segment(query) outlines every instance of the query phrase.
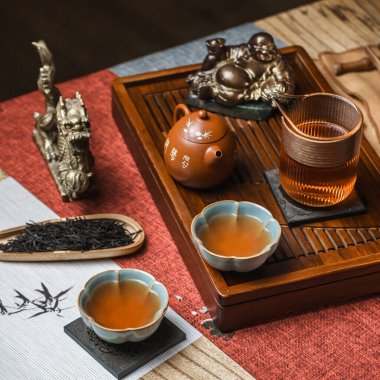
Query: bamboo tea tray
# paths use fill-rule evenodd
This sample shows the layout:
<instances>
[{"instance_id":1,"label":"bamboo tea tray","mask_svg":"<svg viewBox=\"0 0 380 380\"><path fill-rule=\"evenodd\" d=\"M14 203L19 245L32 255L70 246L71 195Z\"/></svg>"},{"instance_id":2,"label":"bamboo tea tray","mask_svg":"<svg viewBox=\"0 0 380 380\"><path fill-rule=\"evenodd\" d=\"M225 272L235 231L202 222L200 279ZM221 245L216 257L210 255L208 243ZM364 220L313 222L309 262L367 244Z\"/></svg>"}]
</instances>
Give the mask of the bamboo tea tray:
<instances>
[{"instance_id":1,"label":"bamboo tea tray","mask_svg":"<svg viewBox=\"0 0 380 380\"><path fill-rule=\"evenodd\" d=\"M366 140L362 144L357 190L367 203L368 209L366 214L321 222L289 228L264 177L264 170L277 168L279 164L280 132L279 115L276 111L268 121L248 121L226 117L228 122L237 139L239 162L232 176L222 185L212 190L196 191L183 187L174 181L167 172L163 159L164 142L171 126L173 110L177 103L183 102L188 93L186 82L188 74L199 69L200 65L196 65L113 80L113 115L126 142L136 161L186 264L216 324L221 330L230 330L281 317L289 313L379 292L380 286L380 160ZM272 257L259 269L249 273L219 272L205 263L192 243L190 229L192 218L208 204L224 199L245 200L258 203L269 209L282 226L282 237L279 247ZM304 49L300 47L289 47L281 50L296 74L296 90L298 94L332 91Z\"/></svg>"},{"instance_id":2,"label":"bamboo tea tray","mask_svg":"<svg viewBox=\"0 0 380 380\"><path fill-rule=\"evenodd\" d=\"M0 261L57 261L80 260L107 258L122 256L130 254L138 250L143 245L145 238L144 232L138 222L131 218L123 215L115 214L94 214L81 216L78 218L89 219L111 219L123 223L130 233L141 231L132 244L115 248L81 251L70 251L66 250L46 252L32 252L28 253L24 252L4 252L0 251ZM22 226L0 231L0 243L6 243L6 242L25 230L25 226ZM71 218L64 218L60 219L52 219L41 222L41 224L64 221Z\"/></svg>"}]
</instances>

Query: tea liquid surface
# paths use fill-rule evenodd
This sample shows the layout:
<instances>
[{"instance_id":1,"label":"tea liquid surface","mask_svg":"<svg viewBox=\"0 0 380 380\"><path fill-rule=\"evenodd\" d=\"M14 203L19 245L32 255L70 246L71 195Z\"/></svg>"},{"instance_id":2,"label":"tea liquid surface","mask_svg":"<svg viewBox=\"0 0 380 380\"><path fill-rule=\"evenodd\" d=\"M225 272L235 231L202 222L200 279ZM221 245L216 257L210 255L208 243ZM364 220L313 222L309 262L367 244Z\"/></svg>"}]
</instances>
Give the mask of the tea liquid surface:
<instances>
[{"instance_id":1,"label":"tea liquid surface","mask_svg":"<svg viewBox=\"0 0 380 380\"><path fill-rule=\"evenodd\" d=\"M128 280L124 281L116 282L111 281L100 284L95 287L92 292L91 297L85 305L85 309L88 315L101 325L105 327L116 329L121 329L139 327L143 326L152 322L155 313L159 310L161 305L159 297L155 294L149 291L149 288L144 284L135 280Z\"/></svg>"},{"instance_id":2,"label":"tea liquid surface","mask_svg":"<svg viewBox=\"0 0 380 380\"><path fill-rule=\"evenodd\" d=\"M252 256L259 253L263 248L271 242L271 236L270 232L264 229L264 225L257 219L249 216L223 215L211 218L207 226L202 227L199 233L199 238L208 250L216 254L223 256L230 256L245 257Z\"/></svg>"}]
</instances>

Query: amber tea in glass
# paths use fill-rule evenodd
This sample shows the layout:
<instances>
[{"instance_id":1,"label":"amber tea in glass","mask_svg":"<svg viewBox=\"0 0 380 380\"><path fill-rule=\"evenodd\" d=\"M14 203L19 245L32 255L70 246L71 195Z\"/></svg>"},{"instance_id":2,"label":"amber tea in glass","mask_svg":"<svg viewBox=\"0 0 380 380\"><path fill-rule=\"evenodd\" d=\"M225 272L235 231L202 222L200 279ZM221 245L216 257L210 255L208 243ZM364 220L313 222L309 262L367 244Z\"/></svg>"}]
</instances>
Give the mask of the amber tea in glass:
<instances>
[{"instance_id":1,"label":"amber tea in glass","mask_svg":"<svg viewBox=\"0 0 380 380\"><path fill-rule=\"evenodd\" d=\"M334 205L344 200L352 191L356 182L362 132L362 116L357 107L347 99L331 94L318 93L304 96L294 96L287 106L281 105L279 107L283 115L282 120L282 142L280 160L280 180L283 190L294 200L305 205L315 207L322 207Z\"/></svg>"}]
</instances>

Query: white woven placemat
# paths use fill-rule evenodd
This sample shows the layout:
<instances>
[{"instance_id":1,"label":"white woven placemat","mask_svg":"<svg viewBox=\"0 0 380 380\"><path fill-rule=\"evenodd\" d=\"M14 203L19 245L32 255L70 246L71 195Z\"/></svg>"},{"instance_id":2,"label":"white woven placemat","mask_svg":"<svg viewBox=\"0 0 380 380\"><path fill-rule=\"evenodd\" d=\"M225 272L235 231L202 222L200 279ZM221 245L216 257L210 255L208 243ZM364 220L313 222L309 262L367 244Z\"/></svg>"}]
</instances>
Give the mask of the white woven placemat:
<instances>
[{"instance_id":1,"label":"white woven placemat","mask_svg":"<svg viewBox=\"0 0 380 380\"><path fill-rule=\"evenodd\" d=\"M98 272L109 269L119 269L118 265L111 260L61 262L47 263L24 263L0 262L0 379L39 379L113 379L114 377L76 343L64 333L63 327L80 316L76 304L77 297L87 279ZM21 225L28 221L39 221L59 217L14 180L9 177L0 182L0 230ZM161 355L126 377L126 379L138 379L203 335L170 308L166 316L186 333L187 339ZM46 311L36 305L48 299ZM65 295L53 298L69 288Z\"/></svg>"}]
</instances>

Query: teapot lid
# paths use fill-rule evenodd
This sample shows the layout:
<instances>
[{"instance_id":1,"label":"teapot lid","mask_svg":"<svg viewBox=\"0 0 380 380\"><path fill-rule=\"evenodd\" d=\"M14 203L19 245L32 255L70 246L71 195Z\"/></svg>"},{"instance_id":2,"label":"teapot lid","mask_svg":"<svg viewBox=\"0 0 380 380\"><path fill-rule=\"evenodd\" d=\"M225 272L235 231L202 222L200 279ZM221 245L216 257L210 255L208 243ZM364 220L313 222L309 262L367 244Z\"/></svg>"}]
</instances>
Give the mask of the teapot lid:
<instances>
[{"instance_id":1,"label":"teapot lid","mask_svg":"<svg viewBox=\"0 0 380 380\"><path fill-rule=\"evenodd\" d=\"M223 138L227 131L228 127L223 118L215 114L208 112L205 110L198 110L200 111L193 112L185 116L181 120L179 134L181 137L191 142L204 144L213 143Z\"/></svg>"}]
</instances>

